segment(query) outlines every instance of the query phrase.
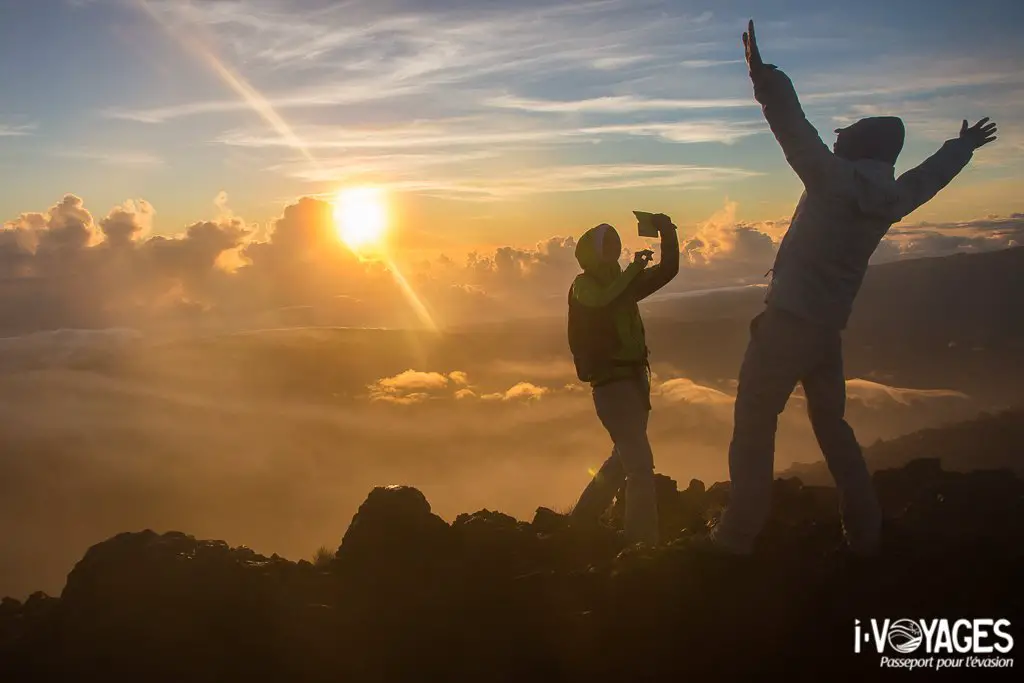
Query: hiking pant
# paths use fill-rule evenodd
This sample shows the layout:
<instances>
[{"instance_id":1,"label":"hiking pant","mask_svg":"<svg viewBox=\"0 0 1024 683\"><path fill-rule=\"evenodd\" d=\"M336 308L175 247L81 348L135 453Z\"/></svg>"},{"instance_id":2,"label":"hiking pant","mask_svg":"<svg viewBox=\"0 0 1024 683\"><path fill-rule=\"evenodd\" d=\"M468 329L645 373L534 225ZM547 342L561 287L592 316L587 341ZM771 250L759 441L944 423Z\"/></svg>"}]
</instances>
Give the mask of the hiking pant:
<instances>
[{"instance_id":1,"label":"hiking pant","mask_svg":"<svg viewBox=\"0 0 1024 683\"><path fill-rule=\"evenodd\" d=\"M774 444L778 418L798 380L803 385L811 426L838 489L844 532L851 551L867 553L875 552L879 543L881 511L860 447L851 428L844 418L846 396L840 331L821 327L782 310L770 306L750 324L750 339L740 371L734 418L734 430L729 452L731 486L729 504L719 523L712 531L712 538L726 549L741 553L749 553L769 514L773 481Z\"/></svg>"},{"instance_id":2,"label":"hiking pant","mask_svg":"<svg viewBox=\"0 0 1024 683\"><path fill-rule=\"evenodd\" d=\"M593 388L593 399L598 416L614 443L612 453L583 492L573 511L573 518L583 520L596 520L608 507L625 481L625 534L628 543L644 542L653 545L658 543L658 514L655 487L653 453L647 437L647 426L650 409L650 386L646 374L615 381Z\"/></svg>"}]
</instances>

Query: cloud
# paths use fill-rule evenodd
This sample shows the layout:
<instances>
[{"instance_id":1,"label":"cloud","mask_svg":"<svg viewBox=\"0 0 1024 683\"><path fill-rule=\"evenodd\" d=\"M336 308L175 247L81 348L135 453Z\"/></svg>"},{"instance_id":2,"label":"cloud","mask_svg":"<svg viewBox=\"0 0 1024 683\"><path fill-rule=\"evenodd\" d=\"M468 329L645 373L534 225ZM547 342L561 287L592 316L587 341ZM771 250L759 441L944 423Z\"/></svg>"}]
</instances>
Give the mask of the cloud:
<instances>
[{"instance_id":1,"label":"cloud","mask_svg":"<svg viewBox=\"0 0 1024 683\"><path fill-rule=\"evenodd\" d=\"M739 222L736 218L739 203L727 200L723 207L697 226L696 230L688 236L681 236L681 269L685 269L685 276L695 290L713 286L735 286L763 282L765 273L772 265L782 236L788 226L788 220L768 221L752 224Z\"/></svg>"},{"instance_id":2,"label":"cloud","mask_svg":"<svg viewBox=\"0 0 1024 683\"><path fill-rule=\"evenodd\" d=\"M230 210L223 192L213 201L217 218L191 224L178 234L155 234L156 209L141 198L114 207L97 221L79 196L67 195L45 212L26 212L6 222L0 232L0 333L13 334L64 327L195 327L209 330L317 326L418 327L421 323L409 292L393 272L398 269L417 299L442 327L528 316L564 315L564 290L580 270L575 258L576 236L554 236L527 246L504 245L455 259L442 255L415 262L397 264L357 257L338 239L331 203L307 197L288 205L267 231L258 231ZM663 294L763 283L787 220L740 223L737 203L731 201L695 227L681 226L681 275ZM1018 214L950 224L925 224L894 229L880 249L880 260L1006 247L1024 240L1024 217ZM634 181L622 168L578 169L577 187L618 186ZM523 182L550 183L565 177L562 169L551 169ZM642 178L655 179L666 167L646 166L632 169ZM470 389L467 379L454 374L448 379ZM689 175L692 167L675 166L673 173Z\"/></svg>"},{"instance_id":3,"label":"cloud","mask_svg":"<svg viewBox=\"0 0 1024 683\"><path fill-rule=\"evenodd\" d=\"M140 314L166 313L198 299L216 299L225 273L216 267L219 256L240 245L249 232L240 221L195 223L176 237L155 236L143 239L155 213L151 205L143 200L125 202L96 223L81 198L69 194L44 213L23 213L0 229L0 272L5 277L0 286L1 328L12 334L57 327L134 326Z\"/></svg>"},{"instance_id":4,"label":"cloud","mask_svg":"<svg viewBox=\"0 0 1024 683\"><path fill-rule=\"evenodd\" d=\"M628 95L620 96L605 96L581 100L544 100L507 96L494 97L486 101L487 106L504 109L514 109L542 113L632 113L648 111L668 111L759 107L755 100L734 98L718 99L651 99Z\"/></svg>"},{"instance_id":5,"label":"cloud","mask_svg":"<svg viewBox=\"0 0 1024 683\"><path fill-rule=\"evenodd\" d=\"M887 240L893 245L886 248L890 251L897 249L900 258L909 258L989 251L1024 245L1024 213L1014 213L1008 216L993 216L965 221L937 223L920 223L915 225L897 226L891 229Z\"/></svg>"},{"instance_id":6,"label":"cloud","mask_svg":"<svg viewBox=\"0 0 1024 683\"><path fill-rule=\"evenodd\" d=\"M160 21L180 32L200 35L230 49L227 58L255 69L293 73L296 86L267 93L267 102L276 110L364 103L400 96L459 90L459 86L483 86L499 77L512 83L536 73L614 73L645 65L636 48L644 41L664 60L666 52L682 57L692 52L681 38L689 33L706 31L706 19L682 16L670 32L656 10L608 1L536 6L533 2L509 6L431 8L429 12L418 6L389 5L385 12L377 3L357 2L336 8L307 8L270 0L257 7L223 3L182 4L152 0L148 4ZM162 122L178 117L228 112L244 108L244 104L228 99L184 103L144 109L116 108L105 112L108 116L146 122ZM345 78L326 79L322 75L333 72Z\"/></svg>"},{"instance_id":7,"label":"cloud","mask_svg":"<svg viewBox=\"0 0 1024 683\"><path fill-rule=\"evenodd\" d=\"M155 125L187 117L232 115L255 109L265 121L231 116L227 129L213 134L222 145L267 150L265 170L308 182L375 182L395 189L454 200L481 201L560 191L562 179L568 192L647 187L705 188L758 173L729 165L637 163L617 156L593 166L576 162L548 165L547 178L535 179L534 161L545 148L574 146L586 154L590 143L642 137L673 144L732 143L767 130L752 99L701 75L710 65L737 61L717 59L720 45L711 39L713 17L674 10L671 29L661 8L616 0L565 4L527 3L424 7L418 3L346 2L344 9L268 0L257 5L237 3L184 3L148 0L151 15L174 35L185 36L190 57L201 56L239 96L132 106L118 103L100 112L111 118ZM695 73L669 98L660 93L652 74L682 69ZM561 91L563 82L580 83L571 100L552 101L538 95ZM154 158L107 154L95 155L106 163L146 163ZM415 121L395 113L415 110ZM742 121L728 115L732 110L745 113ZM293 149L303 150L305 158L296 160ZM240 120L255 122L243 128L233 124Z\"/></svg>"},{"instance_id":8,"label":"cloud","mask_svg":"<svg viewBox=\"0 0 1024 683\"><path fill-rule=\"evenodd\" d=\"M443 3L429 6L412 0L384 3L356 0L339 5L279 0L192 3L152 0L148 3L159 20L198 43L250 87L197 100L121 100L103 111L108 117L157 124L192 117L210 118L195 130L228 147L260 150L257 170L311 183L372 182L434 198L464 201L494 201L556 191L566 175L580 179L566 185L568 191L608 191L641 187L707 189L752 176L754 164L725 150L696 149L685 169L659 162L682 157L663 145L732 145L767 132L736 50L736 19L720 14L693 13L680 3L611 1L575 3ZM929 114L919 102L958 95L1003 102L1021 81L1014 65L977 56L898 51L851 62L844 53L823 77L809 55L845 39L815 34L827 25L805 16L798 26L780 22L768 26L779 51L788 51L798 88L812 118L850 117L866 106L918 105L912 136L928 118L937 123L952 104ZM976 162L983 163L1005 153L1024 159L1008 125L1006 136ZM122 156L109 153L108 163L149 163L148 156ZM265 114L269 106L295 135L287 134ZM550 177L532 181L539 158ZM294 148L305 149L315 160L295 158ZM251 115L253 108L262 111L264 122Z\"/></svg>"},{"instance_id":9,"label":"cloud","mask_svg":"<svg viewBox=\"0 0 1024 683\"><path fill-rule=\"evenodd\" d=\"M406 165L396 158L374 159L364 166L347 166L340 170L344 181L353 184L372 181L376 185L397 192L410 192L465 201L494 201L534 195L568 193L637 188L705 188L761 175L757 172L739 168L673 164L638 163L553 165L538 169L526 169L501 172L490 168L463 169L437 176L425 175L418 171L425 164L450 164L453 158L423 156ZM339 180L330 168L293 167L292 175L307 180ZM383 176L376 173L386 168L389 172Z\"/></svg>"},{"instance_id":10,"label":"cloud","mask_svg":"<svg viewBox=\"0 0 1024 683\"><path fill-rule=\"evenodd\" d=\"M152 206L144 200L140 200L137 204L130 199L121 207L115 207L99 224L107 244L114 248L119 248L127 246L150 230L155 212Z\"/></svg>"},{"instance_id":11,"label":"cloud","mask_svg":"<svg viewBox=\"0 0 1024 683\"><path fill-rule=\"evenodd\" d=\"M869 407L879 409L896 404L905 406L942 399L970 400L970 396L958 391L937 389L933 390L901 388L889 386L864 379L851 379L846 382L848 399L858 401Z\"/></svg>"},{"instance_id":12,"label":"cloud","mask_svg":"<svg viewBox=\"0 0 1024 683\"><path fill-rule=\"evenodd\" d=\"M687 68L691 68L695 69L706 68L744 63L744 60L736 59L723 60L701 59L691 59L680 62L680 66Z\"/></svg>"},{"instance_id":13,"label":"cloud","mask_svg":"<svg viewBox=\"0 0 1024 683\"><path fill-rule=\"evenodd\" d=\"M462 187L467 191L496 196L551 192L571 192L651 187L705 186L721 181L754 177L760 173L737 168L700 166L681 164L624 164L601 164L549 167L539 170L516 172L499 179L495 178L492 185L467 179Z\"/></svg>"},{"instance_id":14,"label":"cloud","mask_svg":"<svg viewBox=\"0 0 1024 683\"><path fill-rule=\"evenodd\" d=\"M446 374L434 371L419 371L410 369L396 375L379 379L369 386L369 397L371 401L403 405L419 404L429 400L448 399L462 402L471 400L494 401L535 401L552 392L548 388L524 381L518 382L505 391L496 391L480 393L470 388L468 373L461 371L454 371Z\"/></svg>"},{"instance_id":15,"label":"cloud","mask_svg":"<svg viewBox=\"0 0 1024 683\"><path fill-rule=\"evenodd\" d=\"M677 378L661 382L652 388L652 395L661 397L673 403L702 404L717 406L722 405L731 405L734 401L734 397L713 388L700 385L687 378Z\"/></svg>"},{"instance_id":16,"label":"cloud","mask_svg":"<svg viewBox=\"0 0 1024 683\"><path fill-rule=\"evenodd\" d=\"M456 398L464 398L472 392L464 387L469 382L465 372L457 371L446 374L435 372L427 372L410 369L397 375L380 379L369 386L371 401L379 401L404 405L410 405L451 394ZM449 391L454 387L463 387L453 393Z\"/></svg>"},{"instance_id":17,"label":"cloud","mask_svg":"<svg viewBox=\"0 0 1024 683\"><path fill-rule=\"evenodd\" d=\"M644 185L706 187L758 175L755 171L738 168L672 164L632 163L547 164L542 170L534 166L525 150L549 147L582 149L586 144L642 137L678 144L711 143L729 144L767 130L762 122L712 119L651 121L620 123L574 121L569 117L542 121L491 115L475 115L390 125L321 126L315 125L295 126L295 134L318 159L314 165L301 158L269 164L266 170L309 182L354 183L371 182L397 190L466 200L498 199L529 194L608 189ZM264 129L231 129L220 136L221 143L236 147L271 150L292 148L290 140Z\"/></svg>"},{"instance_id":18,"label":"cloud","mask_svg":"<svg viewBox=\"0 0 1024 683\"><path fill-rule=\"evenodd\" d=\"M448 387L452 377L434 372L420 372L410 369L396 376L379 380L377 384L383 391L408 391L413 389L432 390ZM460 383L465 383L465 373L459 372Z\"/></svg>"},{"instance_id":19,"label":"cloud","mask_svg":"<svg viewBox=\"0 0 1024 683\"><path fill-rule=\"evenodd\" d=\"M12 337L0 337L0 370L20 372L31 369L70 367L82 364L92 364L101 360L112 360L123 356L127 350L139 344L145 337L140 331L126 328L109 328L105 329L62 329L36 332Z\"/></svg>"},{"instance_id":20,"label":"cloud","mask_svg":"<svg viewBox=\"0 0 1024 683\"><path fill-rule=\"evenodd\" d=\"M547 388L538 386L528 382L520 382L507 390L503 396L503 400L538 400L551 391Z\"/></svg>"},{"instance_id":21,"label":"cloud","mask_svg":"<svg viewBox=\"0 0 1024 683\"><path fill-rule=\"evenodd\" d=\"M884 410L900 406L909 407L925 404L931 405L943 400L969 401L970 397L962 392L943 389L915 389L896 387L864 379L855 378L845 381L848 399L872 410ZM674 378L657 382L652 386L652 395L671 403L681 403L693 406L705 406L727 408L730 416L735 396L711 387L698 384L687 378ZM794 402L806 401L802 386L798 385L793 395ZM791 412L801 412L802 408L794 410L787 408Z\"/></svg>"},{"instance_id":22,"label":"cloud","mask_svg":"<svg viewBox=\"0 0 1024 683\"><path fill-rule=\"evenodd\" d=\"M356 156L346 155L346 164L333 169L335 174L353 166L381 170L398 170L404 166L434 165L456 161L471 161L489 158L502 150L514 150L524 144L570 145L624 137L653 137L675 143L732 142L768 130L762 120L734 121L719 119L647 121L582 125L578 122L560 121L542 123L490 116L468 116L389 126L303 126L296 128L296 133L309 149L320 151L366 150L369 155ZM254 148L292 147L292 143L278 135L255 129L233 129L221 135L218 141L231 146Z\"/></svg>"},{"instance_id":23,"label":"cloud","mask_svg":"<svg viewBox=\"0 0 1024 683\"><path fill-rule=\"evenodd\" d=\"M31 135L36 128L36 124L25 124L17 125L0 123L0 137L18 137Z\"/></svg>"},{"instance_id":24,"label":"cloud","mask_svg":"<svg viewBox=\"0 0 1024 683\"><path fill-rule=\"evenodd\" d=\"M69 149L55 152L55 156L72 159L86 160L104 165L136 167L159 166L164 164L164 160L160 157L149 152L121 150L79 150Z\"/></svg>"},{"instance_id":25,"label":"cloud","mask_svg":"<svg viewBox=\"0 0 1024 683\"><path fill-rule=\"evenodd\" d=\"M678 143L699 143L716 142L729 144L746 137L762 132L766 128L762 122L711 120L713 121L684 121L613 124L579 129L578 134L586 136L604 137L619 134L634 136L656 137L669 142Z\"/></svg>"}]
</instances>

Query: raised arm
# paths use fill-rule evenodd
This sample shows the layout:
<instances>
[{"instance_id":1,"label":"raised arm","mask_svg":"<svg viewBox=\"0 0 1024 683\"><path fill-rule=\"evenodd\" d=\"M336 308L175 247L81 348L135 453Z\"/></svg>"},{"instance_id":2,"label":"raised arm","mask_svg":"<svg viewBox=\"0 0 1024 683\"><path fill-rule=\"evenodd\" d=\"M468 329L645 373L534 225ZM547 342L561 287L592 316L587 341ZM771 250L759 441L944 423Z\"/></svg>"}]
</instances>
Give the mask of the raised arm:
<instances>
[{"instance_id":1,"label":"raised arm","mask_svg":"<svg viewBox=\"0 0 1024 683\"><path fill-rule=\"evenodd\" d=\"M573 294L577 301L587 307L602 307L610 305L631 290L631 286L642 273L646 264L645 260L636 257L633 262L622 271L616 278L606 285L599 282L596 278L585 275L578 276L573 285Z\"/></svg>"},{"instance_id":2,"label":"raised arm","mask_svg":"<svg viewBox=\"0 0 1024 683\"><path fill-rule=\"evenodd\" d=\"M806 119L792 83L788 76L774 65L764 63L759 52L752 19L747 30L742 36L749 73L754 89L754 97L762 106L763 113L788 162L808 189L823 187L844 170L845 166L822 141L814 126Z\"/></svg>"},{"instance_id":3,"label":"raised arm","mask_svg":"<svg viewBox=\"0 0 1024 683\"><path fill-rule=\"evenodd\" d=\"M661 255L659 264L645 270L638 275L631 289L633 296L638 302L660 289L670 282L677 274L679 270L679 242L676 227L668 216L657 214L654 219L661 237L660 249Z\"/></svg>"},{"instance_id":4,"label":"raised arm","mask_svg":"<svg viewBox=\"0 0 1024 683\"><path fill-rule=\"evenodd\" d=\"M996 139L996 125L986 117L970 128L964 120L958 137L946 141L939 150L919 165L903 174L897 180L898 198L891 217L897 221L909 214L932 198L954 178L971 160L974 150Z\"/></svg>"}]
</instances>

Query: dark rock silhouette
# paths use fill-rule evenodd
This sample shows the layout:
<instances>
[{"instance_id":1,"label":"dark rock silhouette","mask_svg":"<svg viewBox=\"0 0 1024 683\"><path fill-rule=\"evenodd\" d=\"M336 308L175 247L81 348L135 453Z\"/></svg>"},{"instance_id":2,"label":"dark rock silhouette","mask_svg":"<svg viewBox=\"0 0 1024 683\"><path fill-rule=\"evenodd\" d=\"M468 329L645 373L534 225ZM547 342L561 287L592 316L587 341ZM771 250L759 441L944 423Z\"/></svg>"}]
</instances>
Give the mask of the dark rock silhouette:
<instances>
[{"instance_id":1,"label":"dark rock silhouette","mask_svg":"<svg viewBox=\"0 0 1024 683\"><path fill-rule=\"evenodd\" d=\"M489 510L460 515L451 525L433 514L423 493L411 487L375 487L357 512L330 567L324 569L177 533L127 532L93 546L71 572L59 599L38 592L23 603L12 599L0 601L0 681L26 681L541 681L716 680L743 680L766 671L827 675L829 680L862 680L878 674L878 656L852 654L852 620L889 617L1008 618L1017 630L1024 615L1020 578L1024 571L1024 482L1009 471L948 472L933 458L874 474L886 512L886 554L874 561L856 561L842 553L835 489L803 485L797 478L776 479L773 515L752 561L710 555L696 540L727 499L729 486L692 481L682 492L668 477L659 478L659 500L668 542L656 548L623 548L614 507L603 524L589 528L570 527L565 516L541 507L529 523Z\"/></svg>"}]
</instances>

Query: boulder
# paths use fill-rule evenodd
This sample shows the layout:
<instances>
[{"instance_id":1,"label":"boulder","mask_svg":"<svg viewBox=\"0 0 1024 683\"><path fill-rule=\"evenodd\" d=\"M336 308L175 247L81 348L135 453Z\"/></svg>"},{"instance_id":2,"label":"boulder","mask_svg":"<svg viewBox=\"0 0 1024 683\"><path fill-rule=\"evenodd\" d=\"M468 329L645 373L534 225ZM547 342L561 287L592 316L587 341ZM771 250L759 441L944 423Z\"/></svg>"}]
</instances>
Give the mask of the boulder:
<instances>
[{"instance_id":1,"label":"boulder","mask_svg":"<svg viewBox=\"0 0 1024 683\"><path fill-rule=\"evenodd\" d=\"M544 534L556 533L565 529L569 523L569 516L558 513L546 507L537 507L531 526L535 533Z\"/></svg>"},{"instance_id":2,"label":"boulder","mask_svg":"<svg viewBox=\"0 0 1024 683\"><path fill-rule=\"evenodd\" d=\"M417 581L438 581L454 561L456 540L448 523L432 512L428 501L420 490L407 486L387 486L374 488L357 510L337 552L335 564L342 575L348 578L357 598L375 596L398 590L397 585L404 585L411 591Z\"/></svg>"}]
</instances>

